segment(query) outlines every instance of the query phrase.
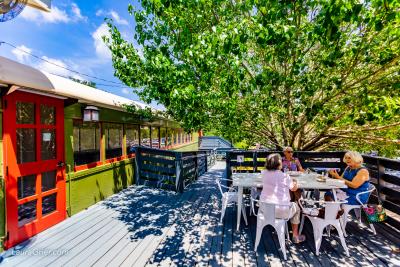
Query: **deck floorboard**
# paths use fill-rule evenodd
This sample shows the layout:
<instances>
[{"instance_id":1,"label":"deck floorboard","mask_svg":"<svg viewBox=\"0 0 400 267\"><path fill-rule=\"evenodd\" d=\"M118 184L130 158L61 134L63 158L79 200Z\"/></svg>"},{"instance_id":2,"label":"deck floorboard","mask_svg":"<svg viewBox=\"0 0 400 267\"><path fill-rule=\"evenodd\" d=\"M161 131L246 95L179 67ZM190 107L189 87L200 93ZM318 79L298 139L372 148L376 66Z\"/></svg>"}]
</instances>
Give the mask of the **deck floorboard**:
<instances>
[{"instance_id":1,"label":"deck floorboard","mask_svg":"<svg viewBox=\"0 0 400 267\"><path fill-rule=\"evenodd\" d=\"M219 162L213 168L188 187L182 194L140 186L132 186L71 217L14 248L0 254L0 266L14 266L167 266L264 266L400 266L400 255L395 251L400 245L400 231L384 224L376 225L377 235L373 235L369 229L353 220L348 223L346 240L351 255L347 258L334 230L330 237L325 236L321 245L320 256L316 256L312 226L306 219L304 230L307 240L302 244L295 245L290 241L286 241L287 256L288 260L284 261L276 234L272 227L264 228L261 243L255 252L254 245L256 226L256 217L249 215L249 226L245 225L243 219L239 233L236 229L236 207L228 207L223 222L220 224L220 196L214 179L224 176L225 163ZM51 254L46 256L43 252Z\"/></svg>"}]
</instances>

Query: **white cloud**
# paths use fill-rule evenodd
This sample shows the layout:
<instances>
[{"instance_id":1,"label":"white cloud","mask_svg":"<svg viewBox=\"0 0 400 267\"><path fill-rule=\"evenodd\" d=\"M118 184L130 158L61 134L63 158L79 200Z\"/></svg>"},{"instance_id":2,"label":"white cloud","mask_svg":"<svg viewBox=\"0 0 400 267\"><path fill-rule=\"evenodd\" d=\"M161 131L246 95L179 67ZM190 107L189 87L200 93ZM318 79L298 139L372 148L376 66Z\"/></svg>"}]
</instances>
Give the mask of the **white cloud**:
<instances>
[{"instance_id":1,"label":"white cloud","mask_svg":"<svg viewBox=\"0 0 400 267\"><path fill-rule=\"evenodd\" d=\"M123 88L122 91L123 94L129 94L130 92L131 91L127 88Z\"/></svg>"},{"instance_id":2,"label":"white cloud","mask_svg":"<svg viewBox=\"0 0 400 267\"><path fill-rule=\"evenodd\" d=\"M108 26L104 23L97 28L95 32L92 33L92 37L94 40L94 44L96 52L99 58L106 59L111 59L111 53L109 49L105 44L102 38L104 36L110 38L110 35Z\"/></svg>"},{"instance_id":3,"label":"white cloud","mask_svg":"<svg viewBox=\"0 0 400 267\"><path fill-rule=\"evenodd\" d=\"M21 46L17 46L17 48L12 49L12 53L20 63L25 63L25 64L29 62L29 57L31 56L27 53L31 53L32 51L33 50L29 48L24 45L19 45Z\"/></svg>"},{"instance_id":4,"label":"white cloud","mask_svg":"<svg viewBox=\"0 0 400 267\"><path fill-rule=\"evenodd\" d=\"M118 13L116 11L112 10L111 10L107 12L101 9L96 12L96 16L111 16L114 21L118 24L123 25L127 25L129 24L127 20L120 17Z\"/></svg>"},{"instance_id":5,"label":"white cloud","mask_svg":"<svg viewBox=\"0 0 400 267\"><path fill-rule=\"evenodd\" d=\"M86 21L89 19L87 17L82 15L80 9L76 3L72 3L71 10L74 15L74 20L77 21L81 21L79 20Z\"/></svg>"},{"instance_id":6,"label":"white cloud","mask_svg":"<svg viewBox=\"0 0 400 267\"><path fill-rule=\"evenodd\" d=\"M35 22L39 24L44 23L57 23L61 22L63 23L67 23L71 21L71 19L66 12L66 11L58 9L58 8L54 6L51 8L51 12L47 12L39 11L30 7L26 7L20 16L26 20Z\"/></svg>"}]
</instances>

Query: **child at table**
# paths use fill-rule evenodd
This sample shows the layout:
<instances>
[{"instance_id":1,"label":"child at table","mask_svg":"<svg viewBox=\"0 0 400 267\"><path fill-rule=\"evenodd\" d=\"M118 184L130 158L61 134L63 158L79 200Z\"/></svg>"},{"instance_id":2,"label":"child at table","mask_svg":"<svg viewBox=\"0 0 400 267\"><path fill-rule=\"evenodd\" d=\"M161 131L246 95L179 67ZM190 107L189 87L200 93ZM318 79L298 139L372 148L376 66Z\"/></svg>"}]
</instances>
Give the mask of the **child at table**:
<instances>
[{"instance_id":1,"label":"child at table","mask_svg":"<svg viewBox=\"0 0 400 267\"><path fill-rule=\"evenodd\" d=\"M296 202L290 202L290 191L297 191L297 182L292 181L288 174L282 172L282 157L278 154L272 154L267 157L265 167L267 169L262 171L263 181L263 189L261 193L260 200L262 201L279 205L290 205L290 207L276 206L276 218L290 218L293 234L293 243L299 243L305 241L305 236L298 233L298 226L300 222L300 208Z\"/></svg>"}]
</instances>

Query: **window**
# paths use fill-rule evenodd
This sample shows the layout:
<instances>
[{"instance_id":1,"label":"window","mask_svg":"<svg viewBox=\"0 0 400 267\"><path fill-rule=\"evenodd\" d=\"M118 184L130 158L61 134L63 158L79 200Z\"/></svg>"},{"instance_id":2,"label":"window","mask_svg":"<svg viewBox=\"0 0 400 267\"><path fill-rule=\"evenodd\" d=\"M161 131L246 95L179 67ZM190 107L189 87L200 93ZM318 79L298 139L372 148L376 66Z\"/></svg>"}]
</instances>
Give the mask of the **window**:
<instances>
[{"instance_id":1,"label":"window","mask_svg":"<svg viewBox=\"0 0 400 267\"><path fill-rule=\"evenodd\" d=\"M148 126L140 126L140 136L141 142L139 143L143 146L147 147L151 147L150 142L150 130Z\"/></svg>"},{"instance_id":2,"label":"window","mask_svg":"<svg viewBox=\"0 0 400 267\"><path fill-rule=\"evenodd\" d=\"M167 130L167 146L171 146L173 144L174 140L174 130L169 128Z\"/></svg>"},{"instance_id":3,"label":"window","mask_svg":"<svg viewBox=\"0 0 400 267\"><path fill-rule=\"evenodd\" d=\"M177 129L173 129L173 143L174 145L178 144L178 130Z\"/></svg>"},{"instance_id":4,"label":"window","mask_svg":"<svg viewBox=\"0 0 400 267\"><path fill-rule=\"evenodd\" d=\"M134 153L134 147L139 145L139 126L137 125L125 125L126 140L127 144L126 148L127 150L127 154L131 154Z\"/></svg>"},{"instance_id":5,"label":"window","mask_svg":"<svg viewBox=\"0 0 400 267\"><path fill-rule=\"evenodd\" d=\"M159 128L157 127L152 127L151 130L151 137L152 143L151 147L154 148L160 148L159 135Z\"/></svg>"},{"instance_id":6,"label":"window","mask_svg":"<svg viewBox=\"0 0 400 267\"><path fill-rule=\"evenodd\" d=\"M181 144L183 142L182 139L182 134L180 129L177 129L178 140L178 144Z\"/></svg>"},{"instance_id":7,"label":"window","mask_svg":"<svg viewBox=\"0 0 400 267\"><path fill-rule=\"evenodd\" d=\"M123 131L123 127L121 124L109 123L104 123L104 127L106 142L106 159L109 159L122 156L122 147Z\"/></svg>"},{"instance_id":8,"label":"window","mask_svg":"<svg viewBox=\"0 0 400 267\"><path fill-rule=\"evenodd\" d=\"M160 146L161 148L165 148L166 147L167 137L167 129L165 128L160 128Z\"/></svg>"},{"instance_id":9,"label":"window","mask_svg":"<svg viewBox=\"0 0 400 267\"><path fill-rule=\"evenodd\" d=\"M74 156L74 162L75 166L96 162L100 161L100 128L98 123L91 123L78 121L74 121L73 128L73 134Z\"/></svg>"}]
</instances>

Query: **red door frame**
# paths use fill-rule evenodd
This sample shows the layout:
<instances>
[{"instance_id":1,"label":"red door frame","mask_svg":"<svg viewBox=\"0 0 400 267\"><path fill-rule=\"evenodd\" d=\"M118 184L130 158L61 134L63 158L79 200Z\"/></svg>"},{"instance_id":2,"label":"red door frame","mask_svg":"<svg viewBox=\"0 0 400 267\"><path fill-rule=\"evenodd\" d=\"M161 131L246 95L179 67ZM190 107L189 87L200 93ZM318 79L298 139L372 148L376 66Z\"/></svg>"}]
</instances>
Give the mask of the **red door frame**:
<instances>
[{"instance_id":1,"label":"red door frame","mask_svg":"<svg viewBox=\"0 0 400 267\"><path fill-rule=\"evenodd\" d=\"M4 97L5 105L3 116L3 137L4 145L3 149L6 183L7 229L8 233L5 245L6 249L11 247L62 221L66 218L66 199L64 170L64 166L58 168L57 164L64 161L64 107L63 100L35 94L20 91L16 91ZM35 128L36 137L36 161L27 163L18 164L16 155L17 149L16 128ZM41 161L41 129L55 129L56 135L56 159ZM16 101L21 102L29 102L35 104L35 125L30 125L21 124L17 127L16 118ZM36 194L18 200L18 185L17 178L23 176L36 174ZM18 205L37 199L36 208L36 219L20 227L18 225ZM54 106L56 110L55 125L42 125L40 119L40 104ZM42 193L41 188L41 173L56 170L56 188ZM56 211L42 217L42 198L57 192L56 205Z\"/></svg>"}]
</instances>

